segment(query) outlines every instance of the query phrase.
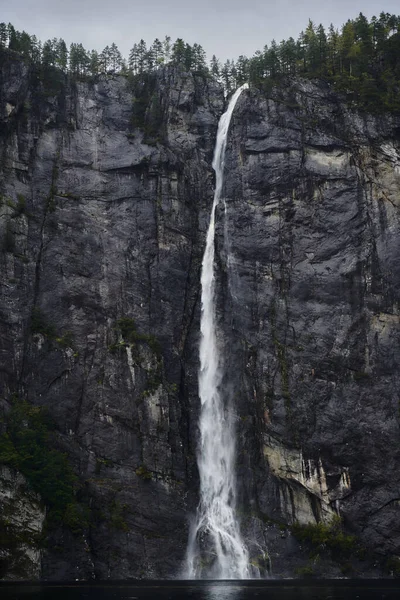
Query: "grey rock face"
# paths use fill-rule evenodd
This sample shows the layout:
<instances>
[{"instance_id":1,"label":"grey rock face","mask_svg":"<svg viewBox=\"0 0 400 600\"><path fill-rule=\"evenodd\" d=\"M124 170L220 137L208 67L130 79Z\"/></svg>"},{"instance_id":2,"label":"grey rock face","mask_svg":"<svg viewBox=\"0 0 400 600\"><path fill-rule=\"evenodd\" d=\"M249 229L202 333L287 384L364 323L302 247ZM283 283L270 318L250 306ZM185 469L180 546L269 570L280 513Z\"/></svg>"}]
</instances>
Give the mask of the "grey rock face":
<instances>
[{"instance_id":1,"label":"grey rock face","mask_svg":"<svg viewBox=\"0 0 400 600\"><path fill-rule=\"evenodd\" d=\"M57 424L58 448L67 452L80 483L78 498L91 509L91 525L83 535L61 528L52 531L42 555L42 579L172 577L180 574L185 554L189 516L195 509L198 496L196 453L198 406L197 389L200 267L213 192L212 156L217 125L225 103L221 89L213 82L167 69L135 90L123 76L76 84L63 79L42 81L14 56L2 64L0 94L1 193L0 230L2 242L0 286L1 409L7 410L13 393L47 408ZM227 213L220 206L217 216L218 307L226 365L225 390L238 415L238 470L244 530L255 560L271 558L273 573L291 576L305 555L291 535L270 522L328 522L338 511L349 530L359 535L365 545L385 555L400 555L398 520L399 479L398 364L399 210L400 187L399 122L395 118L362 116L349 112L330 89L299 81L267 99L255 91L243 93L235 111L227 148L225 190ZM340 577L340 569L324 562L319 573ZM146 114L136 114L139 98L146 98Z\"/></svg>"},{"instance_id":2,"label":"grey rock face","mask_svg":"<svg viewBox=\"0 0 400 600\"><path fill-rule=\"evenodd\" d=\"M82 486L80 494L87 499L96 522L84 537L61 530L53 533L43 558L42 577L49 579L65 578L171 576L177 574L185 554L188 511L197 502L187 494L195 477L196 418L191 417L190 399L196 395L197 346L197 303L204 232L212 199L212 154L218 119L223 107L223 95L219 87L200 78L165 70L153 83L152 97L159 99L164 125L161 142L144 142L144 132L132 126L133 93L124 77L73 86L62 80L56 95L48 92L18 63L4 66L2 108L13 105L13 111L3 110L1 223L4 241L1 265L2 398L17 392L35 404L46 406L58 425L60 449L68 452ZM135 341L131 349L116 328L118 319L129 318L136 326ZM41 326L31 331L32 310L39 318Z\"/></svg>"},{"instance_id":3,"label":"grey rock face","mask_svg":"<svg viewBox=\"0 0 400 600\"><path fill-rule=\"evenodd\" d=\"M41 553L39 549L39 539L42 534L45 517L45 511L38 495L30 491L26 480L22 475L2 465L0 469L0 528L1 534L0 563L0 579L15 580L29 579L30 580L39 579L41 575Z\"/></svg>"},{"instance_id":4,"label":"grey rock face","mask_svg":"<svg viewBox=\"0 0 400 600\"><path fill-rule=\"evenodd\" d=\"M397 517L400 487L399 460L399 264L400 146L398 119L363 117L347 110L327 88L297 82L268 100L253 92L242 98L235 116L228 150L225 189L228 215L220 214L220 235L221 239L220 257L222 289L221 310L227 345L227 381L234 382L234 400L240 410L241 476L245 501L270 517L300 523L331 519L330 514L338 511L351 531L357 534L365 545L384 555L400 553Z\"/></svg>"}]
</instances>

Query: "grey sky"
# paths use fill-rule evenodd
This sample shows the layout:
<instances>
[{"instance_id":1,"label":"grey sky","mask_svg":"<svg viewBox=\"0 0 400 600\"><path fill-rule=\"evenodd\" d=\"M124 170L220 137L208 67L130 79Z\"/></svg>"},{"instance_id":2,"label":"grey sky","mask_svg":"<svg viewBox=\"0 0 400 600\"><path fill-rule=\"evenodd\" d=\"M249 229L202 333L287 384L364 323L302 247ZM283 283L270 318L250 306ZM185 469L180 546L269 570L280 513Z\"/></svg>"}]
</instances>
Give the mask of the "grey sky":
<instances>
[{"instance_id":1,"label":"grey sky","mask_svg":"<svg viewBox=\"0 0 400 600\"><path fill-rule=\"evenodd\" d=\"M274 39L278 42L293 35L295 40L310 18L317 24L321 22L327 27L332 21L338 28L349 18L355 18L361 11L369 18L382 12L400 14L399 0L330 0L280 0L276 3L269 0L116 0L17 0L13 2L0 1L0 21L10 22L19 30L25 30L43 40L54 37L63 37L68 45L72 42L82 42L85 48L101 50L114 41L126 58L133 44L143 38L149 45L156 37L163 39L165 35L170 35L173 41L179 36L189 43L200 43L210 57L214 52L222 61L242 54L250 56Z\"/></svg>"}]
</instances>

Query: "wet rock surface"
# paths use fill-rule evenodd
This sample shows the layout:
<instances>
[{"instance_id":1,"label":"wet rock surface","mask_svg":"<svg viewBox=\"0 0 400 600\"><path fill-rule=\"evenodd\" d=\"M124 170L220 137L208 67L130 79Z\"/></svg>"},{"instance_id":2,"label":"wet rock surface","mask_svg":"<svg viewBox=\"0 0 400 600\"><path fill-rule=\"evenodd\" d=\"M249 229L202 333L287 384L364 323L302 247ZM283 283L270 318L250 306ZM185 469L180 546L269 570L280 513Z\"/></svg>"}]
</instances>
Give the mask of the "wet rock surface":
<instances>
[{"instance_id":1,"label":"wet rock surface","mask_svg":"<svg viewBox=\"0 0 400 600\"><path fill-rule=\"evenodd\" d=\"M228 150L225 188L227 215L220 214L221 240L227 231L219 252L224 294L220 304L227 340L227 381L234 381L234 401L240 408L241 478L245 498L256 498L257 509L271 517L303 523L325 520L324 513L337 510L350 530L359 536L364 544L385 555L400 553L397 522L399 490L399 377L397 367L399 356L399 225L400 145L398 120L351 113L327 87L294 81L285 91L277 91L269 100L252 91L242 99L235 116Z\"/></svg>"},{"instance_id":2,"label":"wet rock surface","mask_svg":"<svg viewBox=\"0 0 400 600\"><path fill-rule=\"evenodd\" d=\"M203 79L166 70L155 78L148 96L157 100L165 124L160 141L142 131L151 125L143 119L142 129L131 125L135 94L122 76L92 84L61 81L56 95L16 60L3 67L2 106L12 103L15 109L2 120L2 189L1 220L3 247L1 257L1 373L2 399L17 394L48 409L58 426L59 449L68 452L83 489L79 492L88 503L96 521L84 537L62 530L51 533L48 549L43 555L44 579L108 577L174 576L179 570L186 546L188 510L196 505L195 439L197 404L197 337L199 277L205 230L212 199L212 156L216 129L224 102L221 88ZM122 335L116 322L126 318L132 326L129 342Z\"/></svg>"},{"instance_id":3,"label":"wet rock surface","mask_svg":"<svg viewBox=\"0 0 400 600\"><path fill-rule=\"evenodd\" d=\"M162 71L141 90L121 76L85 83L59 79L55 90L12 55L2 66L0 88L1 197L0 228L2 242L0 286L1 408L7 410L14 393L48 409L56 423L58 448L67 453L79 479L79 498L91 509L91 527L78 535L62 527L49 533L39 575L44 579L171 577L181 574L187 540L188 518L198 499L198 478L195 458L199 404L197 393L200 268L213 192L212 157L218 120L224 109L223 91L212 81L171 70ZM400 194L399 121L392 117L361 116L346 109L329 88L297 81L267 99L257 91L243 92L233 118L226 156L225 213L221 205L217 215L218 305L226 363L225 390L238 415L238 469L243 523L256 562L272 560L272 573L289 576L307 560L297 541L275 523L327 521L339 510L349 531L383 556L400 555L398 518L399 482L398 360L399 356L399 202ZM135 112L135 100L145 95L147 108L140 123ZM323 564L318 573L340 576L340 568Z\"/></svg>"},{"instance_id":4,"label":"wet rock surface","mask_svg":"<svg viewBox=\"0 0 400 600\"><path fill-rule=\"evenodd\" d=\"M41 575L41 557L40 540L43 533L45 518L45 509L38 495L32 492L26 479L19 473L5 466L0 466L0 473L0 579L17 580L32 580L39 579Z\"/></svg>"}]
</instances>

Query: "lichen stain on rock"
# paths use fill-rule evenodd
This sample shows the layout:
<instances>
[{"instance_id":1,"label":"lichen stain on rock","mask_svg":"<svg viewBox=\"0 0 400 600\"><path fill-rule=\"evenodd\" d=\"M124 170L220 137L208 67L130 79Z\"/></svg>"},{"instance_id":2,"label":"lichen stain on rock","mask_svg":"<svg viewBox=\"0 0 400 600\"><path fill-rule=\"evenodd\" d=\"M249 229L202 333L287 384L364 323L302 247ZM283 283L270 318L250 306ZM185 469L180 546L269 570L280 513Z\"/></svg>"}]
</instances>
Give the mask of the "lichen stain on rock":
<instances>
[{"instance_id":1,"label":"lichen stain on rock","mask_svg":"<svg viewBox=\"0 0 400 600\"><path fill-rule=\"evenodd\" d=\"M351 483L348 468L342 467L339 471L339 477L335 487L328 487L326 474L321 459L316 460L304 458L301 450L286 448L271 436L267 436L264 442L263 452L272 474L281 481L279 488L282 514L285 518L286 522L304 524L322 522L328 523L340 513L340 500L351 492ZM315 500L317 500L318 508L317 510Z\"/></svg>"}]
</instances>

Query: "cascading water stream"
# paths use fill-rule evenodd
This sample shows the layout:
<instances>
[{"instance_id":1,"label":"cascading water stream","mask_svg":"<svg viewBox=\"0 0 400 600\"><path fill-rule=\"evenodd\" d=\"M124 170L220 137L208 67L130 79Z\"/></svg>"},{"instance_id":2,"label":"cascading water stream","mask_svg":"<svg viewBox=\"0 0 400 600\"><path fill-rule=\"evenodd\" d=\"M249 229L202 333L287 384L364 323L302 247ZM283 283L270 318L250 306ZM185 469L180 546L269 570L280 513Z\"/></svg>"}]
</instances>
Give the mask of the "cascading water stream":
<instances>
[{"instance_id":1,"label":"cascading water stream","mask_svg":"<svg viewBox=\"0 0 400 600\"><path fill-rule=\"evenodd\" d=\"M214 155L213 165L216 175L216 185L202 266L201 283L202 288L201 303L201 326L199 392L201 403L201 413L199 422L200 438L198 453L198 463L200 479L200 501L196 517L190 532L187 555L187 577L192 578L243 579L250 577L248 552L242 539L236 513L235 442L235 427L232 413L225 404L220 389L223 372L223 365L218 346L216 326L214 257L215 229L215 212L221 196L223 181L225 151L231 117L240 93L249 86L245 84L235 92L230 101L227 110L220 119Z\"/></svg>"}]
</instances>

